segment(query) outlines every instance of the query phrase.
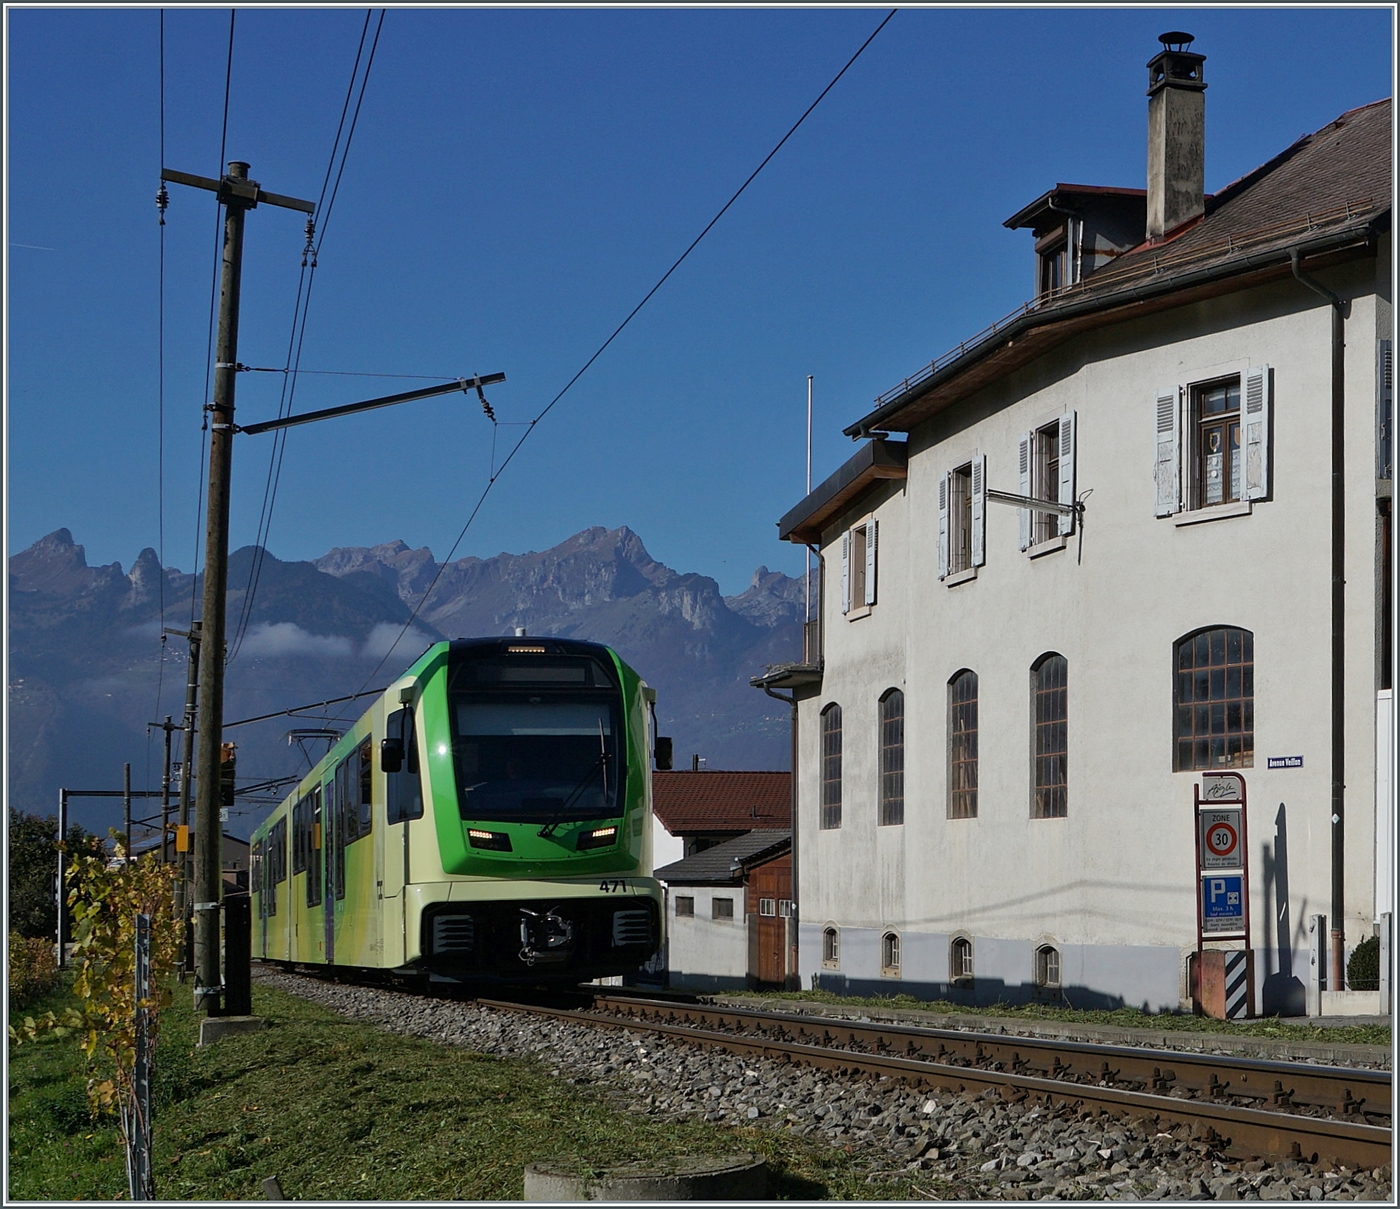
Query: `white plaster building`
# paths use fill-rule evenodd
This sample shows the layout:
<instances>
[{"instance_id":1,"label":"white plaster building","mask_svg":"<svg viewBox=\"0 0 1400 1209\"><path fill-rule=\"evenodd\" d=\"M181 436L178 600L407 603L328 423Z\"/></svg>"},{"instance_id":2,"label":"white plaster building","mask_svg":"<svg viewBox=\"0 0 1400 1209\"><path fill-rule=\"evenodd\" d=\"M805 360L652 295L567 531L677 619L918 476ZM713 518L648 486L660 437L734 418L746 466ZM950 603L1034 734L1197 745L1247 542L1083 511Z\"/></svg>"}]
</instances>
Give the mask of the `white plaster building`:
<instances>
[{"instance_id":1,"label":"white plaster building","mask_svg":"<svg viewBox=\"0 0 1400 1209\"><path fill-rule=\"evenodd\" d=\"M1349 112L1211 198L1203 192L1203 59L1178 44L1150 62L1149 182L1146 192L1057 185L1006 223L1034 231L1037 299L903 382L847 430L861 449L778 523L782 539L817 546L823 562L819 646L754 683L796 697L798 803L794 873L803 985L992 1002L1044 997L1080 1005L1174 1009L1189 1002L1187 967L1197 928L1193 789L1204 771L1241 771L1248 786L1249 864L1256 1000L1264 1012L1302 1013L1310 914L1326 914L1350 951L1389 907L1394 804L1387 736L1392 663L1390 578L1391 105L1387 100ZM998 493L1064 503L1063 515L996 500Z\"/></svg>"}]
</instances>

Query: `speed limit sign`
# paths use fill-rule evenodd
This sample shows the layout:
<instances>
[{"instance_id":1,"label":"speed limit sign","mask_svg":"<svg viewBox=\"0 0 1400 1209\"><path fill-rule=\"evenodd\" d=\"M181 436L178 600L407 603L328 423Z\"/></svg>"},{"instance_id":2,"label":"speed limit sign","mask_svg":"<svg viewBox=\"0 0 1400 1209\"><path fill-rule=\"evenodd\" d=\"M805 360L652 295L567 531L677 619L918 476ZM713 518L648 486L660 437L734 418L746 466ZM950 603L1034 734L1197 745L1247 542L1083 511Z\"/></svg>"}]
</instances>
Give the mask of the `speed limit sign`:
<instances>
[{"instance_id":1,"label":"speed limit sign","mask_svg":"<svg viewBox=\"0 0 1400 1209\"><path fill-rule=\"evenodd\" d=\"M1200 838L1200 862L1202 870L1243 868L1244 854L1241 839L1241 810L1237 808L1201 809L1199 816Z\"/></svg>"}]
</instances>

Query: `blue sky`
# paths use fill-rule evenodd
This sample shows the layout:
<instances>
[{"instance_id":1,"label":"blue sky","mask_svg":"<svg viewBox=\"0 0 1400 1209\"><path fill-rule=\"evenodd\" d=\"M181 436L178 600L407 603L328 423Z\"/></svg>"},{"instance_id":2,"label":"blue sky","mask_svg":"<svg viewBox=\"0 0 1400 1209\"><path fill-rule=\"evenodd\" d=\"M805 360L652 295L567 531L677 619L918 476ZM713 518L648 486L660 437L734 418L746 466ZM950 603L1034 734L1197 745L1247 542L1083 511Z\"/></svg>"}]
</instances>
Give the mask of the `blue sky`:
<instances>
[{"instance_id":1,"label":"blue sky","mask_svg":"<svg viewBox=\"0 0 1400 1209\"><path fill-rule=\"evenodd\" d=\"M1216 190L1347 109L1391 94L1393 38L1390 9L902 9L686 263L544 421L500 480L456 555L545 549L587 525L632 526L656 558L741 592L759 563L799 575L802 550L777 543L774 521L803 495L806 375L815 375L814 478L819 481L854 451L840 431L894 383L1021 303L1031 290L1031 238L1000 223L1057 181L1141 187L1145 177L1146 65L1164 29L1188 29L1206 58L1207 190ZM337 200L324 238L301 362L304 369L442 375L505 371L509 381L487 392L503 425L534 417L650 288L876 26L887 9L494 10L390 9ZM7 9L7 541L11 553L64 525L95 563L130 563L143 546L159 547L157 373L159 74L157 9ZM283 560L397 539L445 557L489 475L492 431L473 398L451 395L292 431L267 545ZM226 159L244 159L267 190L315 199L321 188L365 10L251 8L236 17ZM216 218L212 195L172 185L165 237L164 562L190 571L196 560L208 311ZM217 176L228 10L171 8L165 15L165 164ZM300 215L262 206L248 218L239 360L251 365L285 365L303 239ZM272 438L242 435L235 449L231 545L254 540ZM296 412L414 387L409 379L302 376ZM280 379L240 374L237 417L245 424L276 414ZM498 451L523 429L501 427Z\"/></svg>"}]
</instances>

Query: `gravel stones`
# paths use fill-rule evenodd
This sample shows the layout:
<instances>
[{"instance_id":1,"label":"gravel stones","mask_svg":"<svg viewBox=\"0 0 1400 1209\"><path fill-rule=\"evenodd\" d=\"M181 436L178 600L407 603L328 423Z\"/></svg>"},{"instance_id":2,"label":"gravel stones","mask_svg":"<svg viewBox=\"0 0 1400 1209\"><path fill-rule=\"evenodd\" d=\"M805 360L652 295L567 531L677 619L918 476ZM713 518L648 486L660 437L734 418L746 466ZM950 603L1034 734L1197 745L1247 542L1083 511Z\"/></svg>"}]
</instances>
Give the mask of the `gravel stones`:
<instances>
[{"instance_id":1,"label":"gravel stones","mask_svg":"<svg viewBox=\"0 0 1400 1209\"><path fill-rule=\"evenodd\" d=\"M598 1028L384 989L339 984L260 969L256 973L266 984L317 1002L339 1013L398 1032L480 1052L540 1061L554 1076L582 1084L597 1083L620 1095L631 1111L668 1118L698 1115L708 1120L785 1131L848 1150L875 1175L906 1174L919 1196L1079 1200L1393 1200L1390 1166L1369 1171L1333 1170L1290 1161L1240 1163L1213 1150L1183 1126L1166 1133L1139 1122L1001 1100L993 1091L969 1097L912 1088L884 1079L843 1079L830 1072L693 1046L653 1034Z\"/></svg>"}]
</instances>

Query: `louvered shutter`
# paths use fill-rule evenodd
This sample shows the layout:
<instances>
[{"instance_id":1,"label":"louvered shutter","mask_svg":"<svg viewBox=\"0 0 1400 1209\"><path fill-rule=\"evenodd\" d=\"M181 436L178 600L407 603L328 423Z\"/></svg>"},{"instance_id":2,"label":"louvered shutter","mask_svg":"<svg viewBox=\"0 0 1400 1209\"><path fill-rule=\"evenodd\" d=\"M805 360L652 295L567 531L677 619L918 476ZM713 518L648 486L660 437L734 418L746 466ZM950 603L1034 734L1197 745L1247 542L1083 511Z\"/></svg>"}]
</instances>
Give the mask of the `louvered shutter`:
<instances>
[{"instance_id":1,"label":"louvered shutter","mask_svg":"<svg viewBox=\"0 0 1400 1209\"><path fill-rule=\"evenodd\" d=\"M850 557L851 535L849 530L842 532L841 561L841 580L842 610L843 614L849 613L851 606L850 577Z\"/></svg>"},{"instance_id":2,"label":"louvered shutter","mask_svg":"<svg viewBox=\"0 0 1400 1209\"><path fill-rule=\"evenodd\" d=\"M1031 458L1032 436L1029 432L1020 437L1018 448L1018 493L1024 497L1031 496ZM1027 508L1018 509L1019 547L1024 552L1032 543L1032 512Z\"/></svg>"},{"instance_id":3,"label":"louvered shutter","mask_svg":"<svg viewBox=\"0 0 1400 1209\"><path fill-rule=\"evenodd\" d=\"M1243 396L1243 440L1245 464L1245 498L1250 500L1265 499L1269 494L1270 468L1269 464L1270 394L1270 372L1268 366L1250 367L1245 373Z\"/></svg>"},{"instance_id":4,"label":"louvered shutter","mask_svg":"<svg viewBox=\"0 0 1400 1209\"><path fill-rule=\"evenodd\" d=\"M865 578L864 605L873 606L876 602L877 539L878 521L872 518L866 527L865 568Z\"/></svg>"},{"instance_id":5,"label":"louvered shutter","mask_svg":"<svg viewBox=\"0 0 1400 1209\"><path fill-rule=\"evenodd\" d=\"M948 476L945 472L939 479L938 492L938 576L940 580L946 578L949 572L949 514L948 503L949 483Z\"/></svg>"},{"instance_id":6,"label":"louvered shutter","mask_svg":"<svg viewBox=\"0 0 1400 1209\"><path fill-rule=\"evenodd\" d=\"M1076 412L1070 411L1060 418L1058 434L1058 457L1059 477L1057 499L1062 504L1072 505L1075 501L1076 467ZM1073 532L1075 517L1071 515L1062 515L1058 518L1058 534L1067 535Z\"/></svg>"},{"instance_id":7,"label":"louvered shutter","mask_svg":"<svg viewBox=\"0 0 1400 1209\"><path fill-rule=\"evenodd\" d=\"M1180 495L1180 473L1178 443L1178 387L1172 386L1157 389L1154 400L1155 428L1155 515L1159 517L1172 515L1178 510Z\"/></svg>"},{"instance_id":8,"label":"louvered shutter","mask_svg":"<svg viewBox=\"0 0 1400 1209\"><path fill-rule=\"evenodd\" d=\"M971 562L974 567L984 565L985 561L985 501L986 456L982 455L973 459L971 469L971 490L972 494L971 509L972 536L971 545Z\"/></svg>"},{"instance_id":9,"label":"louvered shutter","mask_svg":"<svg viewBox=\"0 0 1400 1209\"><path fill-rule=\"evenodd\" d=\"M1381 480L1393 480L1393 344L1389 338L1378 341L1377 376L1377 478Z\"/></svg>"}]
</instances>

